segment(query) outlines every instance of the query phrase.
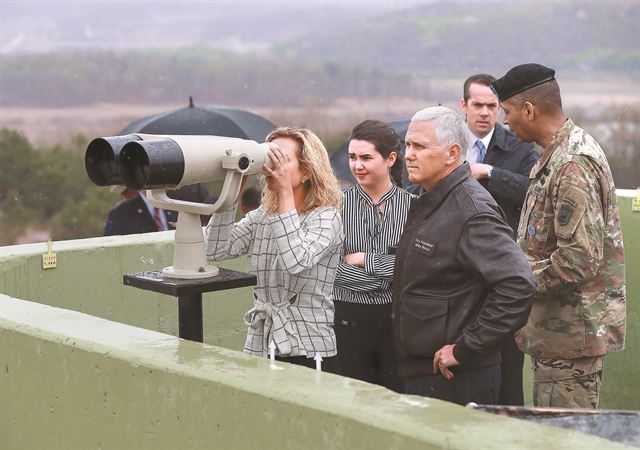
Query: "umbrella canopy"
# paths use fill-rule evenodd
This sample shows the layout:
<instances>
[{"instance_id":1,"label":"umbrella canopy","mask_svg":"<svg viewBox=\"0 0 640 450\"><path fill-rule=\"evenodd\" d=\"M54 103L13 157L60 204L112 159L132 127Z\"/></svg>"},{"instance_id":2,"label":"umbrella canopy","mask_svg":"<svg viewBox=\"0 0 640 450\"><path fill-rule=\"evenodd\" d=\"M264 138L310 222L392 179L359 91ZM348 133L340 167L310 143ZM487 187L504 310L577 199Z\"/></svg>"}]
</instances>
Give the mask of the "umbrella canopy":
<instances>
[{"instance_id":1,"label":"umbrella canopy","mask_svg":"<svg viewBox=\"0 0 640 450\"><path fill-rule=\"evenodd\" d=\"M140 133L174 135L208 135L240 138L253 140L260 143L264 142L266 135L275 129L276 125L261 116L242 110L219 107L196 107L193 102L193 98L189 96L189 107L168 111L134 121L120 132L121 136L132 133ZM186 201L212 203L216 200L210 197L202 184L194 184L168 193L169 197Z\"/></svg>"},{"instance_id":2,"label":"umbrella canopy","mask_svg":"<svg viewBox=\"0 0 640 450\"><path fill-rule=\"evenodd\" d=\"M274 124L261 116L242 110L219 107L195 107L190 96L188 107L165 112L140 119L132 123L120 132L121 135L132 133L189 135L210 135L248 139L263 143L267 134L277 128Z\"/></svg>"},{"instance_id":3,"label":"umbrella canopy","mask_svg":"<svg viewBox=\"0 0 640 450\"><path fill-rule=\"evenodd\" d=\"M349 142L347 141L333 153L330 159L333 168L342 185L352 185L356 183L356 181L351 172L349 166L348 148ZM390 122L389 125L392 126L400 138L401 142L400 150L401 154L400 157L403 158L405 147L404 141L410 120L406 119ZM407 187L409 184L405 167L403 163L403 186Z\"/></svg>"}]
</instances>

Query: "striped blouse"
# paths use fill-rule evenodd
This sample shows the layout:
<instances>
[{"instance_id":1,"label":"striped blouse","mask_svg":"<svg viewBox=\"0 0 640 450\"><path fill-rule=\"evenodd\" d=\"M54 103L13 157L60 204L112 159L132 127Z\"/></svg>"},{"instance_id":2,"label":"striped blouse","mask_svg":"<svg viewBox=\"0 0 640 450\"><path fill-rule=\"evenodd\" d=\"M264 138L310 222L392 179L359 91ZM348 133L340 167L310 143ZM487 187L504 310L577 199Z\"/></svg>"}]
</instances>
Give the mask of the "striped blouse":
<instances>
[{"instance_id":1,"label":"striped blouse","mask_svg":"<svg viewBox=\"0 0 640 450\"><path fill-rule=\"evenodd\" d=\"M364 268L344 263L343 259L339 262L334 288L334 300L340 301L369 304L381 304L390 303L392 298L391 284L395 260L394 252L388 249L397 246L405 224L412 199L417 197L394 185L376 205L360 186L356 184L343 193L343 227L345 236L342 255L360 252L365 253L365 263Z\"/></svg>"},{"instance_id":2,"label":"striped blouse","mask_svg":"<svg viewBox=\"0 0 640 450\"><path fill-rule=\"evenodd\" d=\"M263 207L250 212L239 222L233 223L237 207L237 203L230 211L213 214L206 229L207 257L214 260L222 260L249 254L249 272L257 276L257 285L253 291L254 307L246 313L244 319L248 327L244 351L255 356L267 356L270 342L274 342L277 354L281 356L334 356L336 352L336 341L333 328L334 310L332 295L333 283L342 245L342 225L340 213L335 208L321 207L300 215L294 210L285 213L269 215Z\"/></svg>"}]
</instances>

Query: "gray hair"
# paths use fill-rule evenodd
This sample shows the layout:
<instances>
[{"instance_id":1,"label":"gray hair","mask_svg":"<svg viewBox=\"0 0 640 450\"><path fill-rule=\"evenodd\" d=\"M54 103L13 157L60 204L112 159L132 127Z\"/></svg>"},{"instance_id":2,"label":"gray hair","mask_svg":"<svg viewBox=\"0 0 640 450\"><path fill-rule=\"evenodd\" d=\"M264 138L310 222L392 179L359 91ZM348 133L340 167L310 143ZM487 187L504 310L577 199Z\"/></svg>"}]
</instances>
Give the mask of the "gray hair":
<instances>
[{"instance_id":1,"label":"gray hair","mask_svg":"<svg viewBox=\"0 0 640 450\"><path fill-rule=\"evenodd\" d=\"M438 146L446 148L458 143L461 149L461 154L460 158L462 161L466 160L468 133L467 125L460 115L453 110L449 108L441 106L434 106L425 108L415 113L411 119L411 122L428 121L435 121L435 130L436 142Z\"/></svg>"}]
</instances>

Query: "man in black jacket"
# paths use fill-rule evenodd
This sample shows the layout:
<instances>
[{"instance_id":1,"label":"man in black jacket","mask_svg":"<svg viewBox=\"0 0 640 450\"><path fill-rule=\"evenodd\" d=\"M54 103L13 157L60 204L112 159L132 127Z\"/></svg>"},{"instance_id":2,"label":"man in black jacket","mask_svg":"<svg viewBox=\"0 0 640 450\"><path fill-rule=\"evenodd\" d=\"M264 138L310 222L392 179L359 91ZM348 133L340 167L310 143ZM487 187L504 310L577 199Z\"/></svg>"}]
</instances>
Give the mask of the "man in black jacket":
<instances>
[{"instance_id":1,"label":"man in black jacket","mask_svg":"<svg viewBox=\"0 0 640 450\"><path fill-rule=\"evenodd\" d=\"M461 107L465 114L469 133L466 159L469 163L472 174L492 195L505 214L507 222L513 230L515 237L524 200L529 184L529 175L539 156L532 143L527 143L517 140L514 134L507 130L497 122L500 105L498 99L491 89L491 84L496 78L487 74L476 74L468 78L464 83Z\"/></svg>"},{"instance_id":2,"label":"man in black jacket","mask_svg":"<svg viewBox=\"0 0 640 450\"><path fill-rule=\"evenodd\" d=\"M467 125L469 129L466 159L469 163L472 175L492 196L505 213L506 221L512 229L515 237L523 204L529 184L529 173L539 157L532 143L525 143L517 140L514 134L507 130L497 122L500 105L498 99L491 89L491 84L496 78L487 74L476 74L471 76L464 82L462 99L460 105L465 114ZM515 343L515 336L511 335L503 342L501 350L501 370L502 382L499 403L503 405L524 405L522 378L524 356Z\"/></svg>"},{"instance_id":3,"label":"man in black jacket","mask_svg":"<svg viewBox=\"0 0 640 450\"><path fill-rule=\"evenodd\" d=\"M393 319L400 375L404 377L403 392L438 398L462 404L470 402L493 404L497 402L500 388L500 342L526 323L535 289L534 278L525 257L512 238L512 233L494 199L472 176L469 164L464 162L467 137L467 130L461 117L449 108L431 107L420 111L414 115L407 131L405 160L410 181L419 184L426 192L413 202L397 252L393 283Z\"/></svg>"}]
</instances>

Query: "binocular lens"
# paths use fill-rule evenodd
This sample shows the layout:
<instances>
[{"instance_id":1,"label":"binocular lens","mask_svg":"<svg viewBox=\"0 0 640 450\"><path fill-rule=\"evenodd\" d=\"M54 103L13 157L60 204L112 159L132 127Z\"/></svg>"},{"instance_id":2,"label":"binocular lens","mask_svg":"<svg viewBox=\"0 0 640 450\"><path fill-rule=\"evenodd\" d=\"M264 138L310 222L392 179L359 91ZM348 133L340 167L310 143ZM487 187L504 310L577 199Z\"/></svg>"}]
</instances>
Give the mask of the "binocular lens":
<instances>
[{"instance_id":1,"label":"binocular lens","mask_svg":"<svg viewBox=\"0 0 640 450\"><path fill-rule=\"evenodd\" d=\"M136 146L128 146L120 155L121 176L125 185L132 189L139 190L145 185L149 174L149 161L144 149L139 148ZM147 171L143 170L147 166Z\"/></svg>"},{"instance_id":2,"label":"binocular lens","mask_svg":"<svg viewBox=\"0 0 640 450\"><path fill-rule=\"evenodd\" d=\"M154 189L173 189L186 185L208 181L225 179L231 170L247 175L259 173L265 164L272 168L272 163L267 155L268 144L259 144L254 141L216 136L167 135L130 134L124 136L104 137L96 138L89 144L85 156L85 167L91 181L99 186L116 185L125 185L131 190Z\"/></svg>"},{"instance_id":3,"label":"binocular lens","mask_svg":"<svg viewBox=\"0 0 640 450\"><path fill-rule=\"evenodd\" d=\"M184 156L180 147L176 142L168 138L157 139L134 142L129 142L124 146L120 155L119 165L123 182L128 187L135 190L173 187L179 184L184 173Z\"/></svg>"},{"instance_id":4,"label":"binocular lens","mask_svg":"<svg viewBox=\"0 0 640 450\"><path fill-rule=\"evenodd\" d=\"M106 186L116 184L122 184L117 163L119 155L123 147L129 142L142 140L136 135L130 134L130 135L110 137L102 137L94 139L88 146L85 156L85 168L89 177L93 183L99 186Z\"/></svg>"}]
</instances>

